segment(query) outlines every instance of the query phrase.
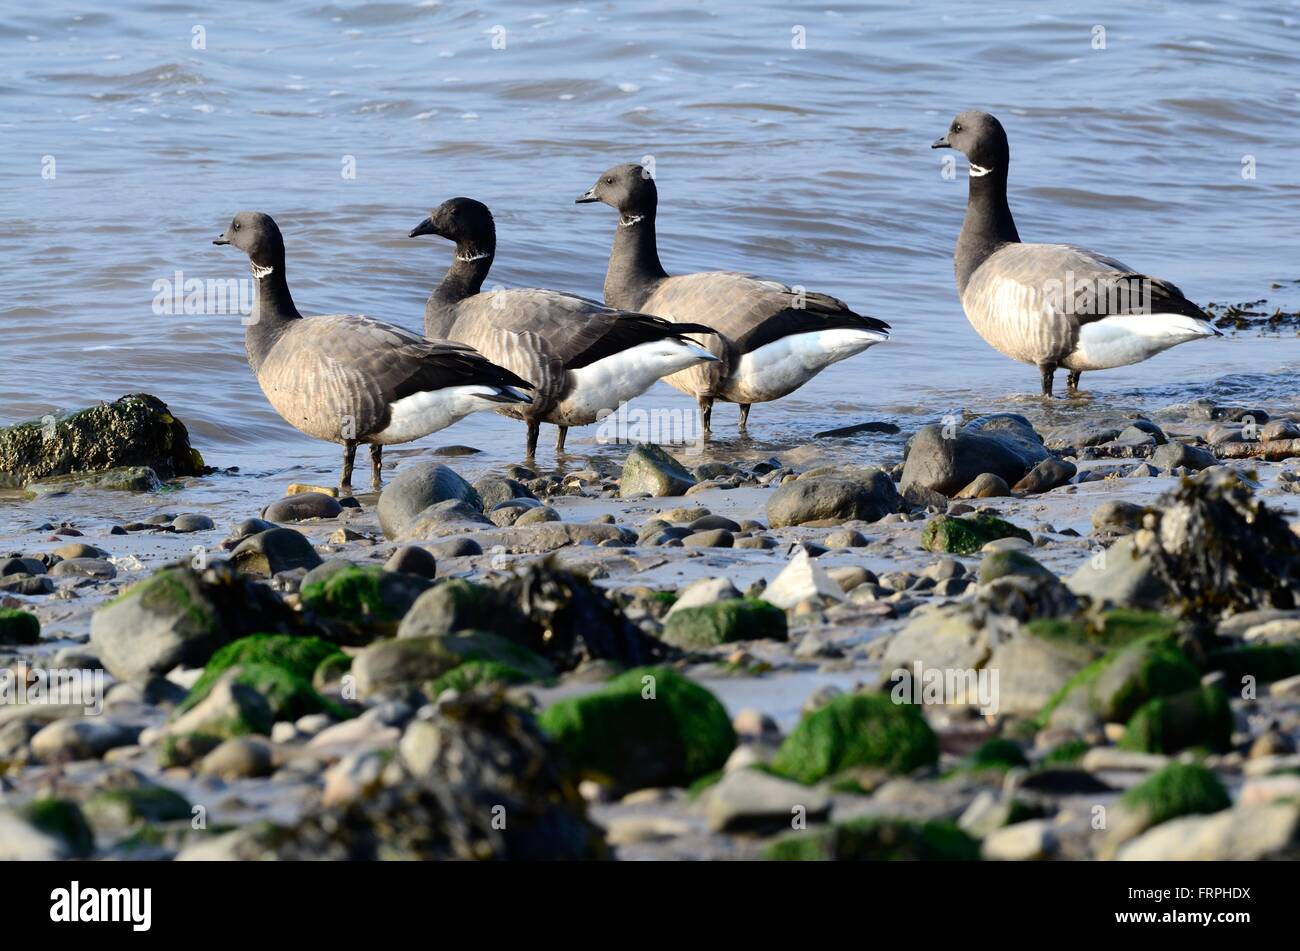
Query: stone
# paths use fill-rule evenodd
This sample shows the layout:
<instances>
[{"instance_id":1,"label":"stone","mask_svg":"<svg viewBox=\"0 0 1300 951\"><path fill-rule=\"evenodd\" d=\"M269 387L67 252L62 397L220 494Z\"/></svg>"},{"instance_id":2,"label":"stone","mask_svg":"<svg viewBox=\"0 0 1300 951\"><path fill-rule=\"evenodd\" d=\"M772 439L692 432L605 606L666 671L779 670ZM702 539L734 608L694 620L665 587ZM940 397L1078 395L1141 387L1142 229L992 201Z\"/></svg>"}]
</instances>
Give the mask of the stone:
<instances>
[{"instance_id":1,"label":"stone","mask_svg":"<svg viewBox=\"0 0 1300 951\"><path fill-rule=\"evenodd\" d=\"M1162 469L1172 469L1183 467L1195 470L1201 470L1215 465L1219 462L1211 451L1177 442L1170 442L1157 448L1148 459L1152 465Z\"/></svg>"},{"instance_id":2,"label":"stone","mask_svg":"<svg viewBox=\"0 0 1300 951\"><path fill-rule=\"evenodd\" d=\"M110 580L116 577L117 571L113 564L102 558L73 558L60 561L54 564L50 572L53 577L78 577L91 578L97 580Z\"/></svg>"},{"instance_id":3,"label":"stone","mask_svg":"<svg viewBox=\"0 0 1300 951\"><path fill-rule=\"evenodd\" d=\"M837 602L845 600L844 591L807 552L801 549L795 553L786 566L764 590L761 595L764 600L784 609L790 609L807 600L824 598Z\"/></svg>"},{"instance_id":4,"label":"stone","mask_svg":"<svg viewBox=\"0 0 1300 951\"><path fill-rule=\"evenodd\" d=\"M708 792L705 810L709 827L715 832L746 832L788 829L794 817L798 816L810 822L822 821L830 814L830 797L824 792L753 769L736 769L727 772Z\"/></svg>"},{"instance_id":5,"label":"stone","mask_svg":"<svg viewBox=\"0 0 1300 951\"><path fill-rule=\"evenodd\" d=\"M776 774L806 785L815 783L843 770L855 767L877 767L900 773L935 764L938 757L938 739L917 706L909 703L897 703L885 693L860 693L838 695L823 706L805 715L782 743L771 763L771 769Z\"/></svg>"},{"instance_id":6,"label":"stone","mask_svg":"<svg viewBox=\"0 0 1300 951\"><path fill-rule=\"evenodd\" d=\"M200 454L190 446L186 426L174 417L165 403L149 394L132 394L107 404L0 428L0 486L21 488L35 482L67 474L93 472L129 467L146 468L164 479L203 474L208 470Z\"/></svg>"},{"instance_id":7,"label":"stone","mask_svg":"<svg viewBox=\"0 0 1300 951\"><path fill-rule=\"evenodd\" d=\"M1123 847L1118 854L1119 860L1136 861L1235 861L1294 860L1300 856L1300 802L1290 801L1260 805L1240 806L1207 816L1189 816L1162 823Z\"/></svg>"},{"instance_id":8,"label":"stone","mask_svg":"<svg viewBox=\"0 0 1300 951\"><path fill-rule=\"evenodd\" d=\"M1024 575L1056 578L1055 574L1031 556L1022 551L1006 550L994 550L987 553L981 562L978 571L979 583L986 584L1009 575Z\"/></svg>"},{"instance_id":9,"label":"stone","mask_svg":"<svg viewBox=\"0 0 1300 951\"><path fill-rule=\"evenodd\" d=\"M311 519L329 519L336 518L342 513L342 507L336 497L318 492L302 492L287 496L267 506L261 513L262 518L276 523L305 521Z\"/></svg>"},{"instance_id":10,"label":"stone","mask_svg":"<svg viewBox=\"0 0 1300 951\"><path fill-rule=\"evenodd\" d=\"M40 623L35 615L17 608L0 608L0 645L8 646L29 645L37 643L40 637Z\"/></svg>"},{"instance_id":11,"label":"stone","mask_svg":"<svg viewBox=\"0 0 1300 951\"><path fill-rule=\"evenodd\" d=\"M201 514L180 514L172 521L172 528L176 533L186 534L215 529L215 524L209 516Z\"/></svg>"},{"instance_id":12,"label":"stone","mask_svg":"<svg viewBox=\"0 0 1300 951\"><path fill-rule=\"evenodd\" d=\"M955 554L971 554L978 551L990 541L1010 536L1032 541L1030 533L1004 520L984 514L974 514L969 516L955 517L941 514L929 520L922 532L921 545L928 551Z\"/></svg>"},{"instance_id":13,"label":"stone","mask_svg":"<svg viewBox=\"0 0 1300 951\"><path fill-rule=\"evenodd\" d=\"M1068 483L1077 473L1077 467L1072 463L1052 457L1039 463L1017 483L1012 487L1013 491L1033 494L1046 492Z\"/></svg>"},{"instance_id":14,"label":"stone","mask_svg":"<svg viewBox=\"0 0 1300 951\"><path fill-rule=\"evenodd\" d=\"M305 536L293 529L277 527L245 538L233 550L230 557L232 563L241 573L258 577L268 577L299 568L310 570L321 564L322 558Z\"/></svg>"},{"instance_id":15,"label":"stone","mask_svg":"<svg viewBox=\"0 0 1300 951\"><path fill-rule=\"evenodd\" d=\"M1049 820L1035 819L992 830L984 839L982 845L982 857L987 860L1018 861L1036 861L1051 858L1058 848L1058 842Z\"/></svg>"},{"instance_id":16,"label":"stone","mask_svg":"<svg viewBox=\"0 0 1300 951\"><path fill-rule=\"evenodd\" d=\"M1144 514L1147 510L1144 506L1120 500L1110 500L1095 508L1091 518L1093 532L1100 535L1107 534L1129 534L1141 528Z\"/></svg>"},{"instance_id":17,"label":"stone","mask_svg":"<svg viewBox=\"0 0 1300 951\"><path fill-rule=\"evenodd\" d=\"M1085 561L1065 582L1076 595L1086 596L1099 605L1144 609L1152 609L1162 607L1169 595L1169 589L1160 576L1155 554L1146 546L1141 546L1136 534L1120 537L1108 548Z\"/></svg>"},{"instance_id":18,"label":"stone","mask_svg":"<svg viewBox=\"0 0 1300 951\"><path fill-rule=\"evenodd\" d=\"M697 531L681 539L683 546L690 547L727 548L733 547L734 537L732 533L724 529L716 529L705 531Z\"/></svg>"},{"instance_id":19,"label":"stone","mask_svg":"<svg viewBox=\"0 0 1300 951\"><path fill-rule=\"evenodd\" d=\"M99 717L71 717L54 721L40 730L31 739L31 751L44 763L61 763L73 761L98 759L111 749L135 744L140 732L140 727Z\"/></svg>"},{"instance_id":20,"label":"stone","mask_svg":"<svg viewBox=\"0 0 1300 951\"><path fill-rule=\"evenodd\" d=\"M867 469L854 479L835 477L805 478L785 483L773 492L767 503L767 515L772 528L825 520L837 523L852 520L874 522L887 515L901 510L903 501L890 477L878 469Z\"/></svg>"},{"instance_id":21,"label":"stone","mask_svg":"<svg viewBox=\"0 0 1300 951\"><path fill-rule=\"evenodd\" d=\"M91 643L107 670L120 680L133 681L164 674L179 664L200 665L227 639L216 606L203 588L197 573L185 568L167 568L134 585L95 612L91 621Z\"/></svg>"},{"instance_id":22,"label":"stone","mask_svg":"<svg viewBox=\"0 0 1300 951\"><path fill-rule=\"evenodd\" d=\"M685 649L701 649L744 640L770 639L784 642L788 638L785 612L767 601L751 598L738 598L683 608L670 613L665 620L663 639L671 645Z\"/></svg>"},{"instance_id":23,"label":"stone","mask_svg":"<svg viewBox=\"0 0 1300 951\"><path fill-rule=\"evenodd\" d=\"M171 723L168 728L169 735L199 734L225 738L250 734L268 735L274 722L274 715L266 698L256 690L239 682L237 669L232 668L221 675L202 700Z\"/></svg>"},{"instance_id":24,"label":"stone","mask_svg":"<svg viewBox=\"0 0 1300 951\"><path fill-rule=\"evenodd\" d=\"M986 472L979 475L952 497L959 499L977 499L999 497L1004 497L1011 494L1011 489L1003 478L995 474Z\"/></svg>"},{"instance_id":25,"label":"stone","mask_svg":"<svg viewBox=\"0 0 1300 951\"><path fill-rule=\"evenodd\" d=\"M495 477L487 477L474 482L473 488L479 497L482 508L486 511L490 511L497 506L508 501L519 499L537 501L536 496L524 485L515 479Z\"/></svg>"},{"instance_id":26,"label":"stone","mask_svg":"<svg viewBox=\"0 0 1300 951\"><path fill-rule=\"evenodd\" d=\"M518 671L531 680L550 680L554 675L554 668L541 657L505 637L487 631L470 630L423 636L407 636L377 641L362 650L353 660L352 672L359 696L366 698L393 688L420 687L468 661L480 661L500 664Z\"/></svg>"},{"instance_id":27,"label":"stone","mask_svg":"<svg viewBox=\"0 0 1300 951\"><path fill-rule=\"evenodd\" d=\"M409 574L431 579L436 577L436 559L429 549L421 546L409 545L396 549L383 566L385 571Z\"/></svg>"},{"instance_id":28,"label":"stone","mask_svg":"<svg viewBox=\"0 0 1300 951\"><path fill-rule=\"evenodd\" d=\"M226 740L202 758L197 770L199 775L227 781L265 777L272 773L274 759L271 745L261 738L239 736Z\"/></svg>"},{"instance_id":29,"label":"stone","mask_svg":"<svg viewBox=\"0 0 1300 951\"><path fill-rule=\"evenodd\" d=\"M697 607L740 598L741 594L727 577L701 579L691 583L679 591L676 599L664 617L670 617L676 612L686 608Z\"/></svg>"},{"instance_id":30,"label":"stone","mask_svg":"<svg viewBox=\"0 0 1300 951\"><path fill-rule=\"evenodd\" d=\"M652 443L635 446L629 453L624 463L619 488L619 497L626 498L644 493L654 497L684 495L689 488L696 484L694 476L662 448Z\"/></svg>"},{"instance_id":31,"label":"stone","mask_svg":"<svg viewBox=\"0 0 1300 951\"><path fill-rule=\"evenodd\" d=\"M406 533L409 525L430 508L442 502L453 501L464 503L471 510L481 514L484 504L473 487L449 467L438 463L418 463L402 467L399 473L381 492L377 508L381 528L388 539L395 539Z\"/></svg>"},{"instance_id":32,"label":"stone","mask_svg":"<svg viewBox=\"0 0 1300 951\"><path fill-rule=\"evenodd\" d=\"M1000 414L975 420L960 429L933 424L920 429L908 444L900 485L904 494L913 487L952 496L984 473L996 475L1009 485L1017 483L1031 468L1049 456L1041 439L1024 417L1011 414Z\"/></svg>"}]
</instances>

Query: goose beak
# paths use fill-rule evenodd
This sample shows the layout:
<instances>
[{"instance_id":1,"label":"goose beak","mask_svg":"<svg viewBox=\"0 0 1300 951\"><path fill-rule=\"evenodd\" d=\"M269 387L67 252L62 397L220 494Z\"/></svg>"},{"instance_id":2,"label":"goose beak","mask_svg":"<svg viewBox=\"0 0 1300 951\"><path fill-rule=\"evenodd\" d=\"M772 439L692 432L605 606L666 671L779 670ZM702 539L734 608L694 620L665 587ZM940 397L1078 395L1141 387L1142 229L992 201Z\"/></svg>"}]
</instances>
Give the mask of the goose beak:
<instances>
[{"instance_id":1,"label":"goose beak","mask_svg":"<svg viewBox=\"0 0 1300 951\"><path fill-rule=\"evenodd\" d=\"M946 133L944 136L936 140L931 146L932 149L952 148Z\"/></svg>"},{"instance_id":2,"label":"goose beak","mask_svg":"<svg viewBox=\"0 0 1300 951\"><path fill-rule=\"evenodd\" d=\"M575 204L592 203L599 201L599 200L595 195L595 185L586 192L575 200Z\"/></svg>"},{"instance_id":3,"label":"goose beak","mask_svg":"<svg viewBox=\"0 0 1300 951\"><path fill-rule=\"evenodd\" d=\"M423 235L438 235L439 231L433 221L432 217L427 217L409 232L409 237L415 237Z\"/></svg>"},{"instance_id":4,"label":"goose beak","mask_svg":"<svg viewBox=\"0 0 1300 951\"><path fill-rule=\"evenodd\" d=\"M213 240L213 244L219 246L229 245L231 241L229 241L224 234Z\"/></svg>"}]
</instances>

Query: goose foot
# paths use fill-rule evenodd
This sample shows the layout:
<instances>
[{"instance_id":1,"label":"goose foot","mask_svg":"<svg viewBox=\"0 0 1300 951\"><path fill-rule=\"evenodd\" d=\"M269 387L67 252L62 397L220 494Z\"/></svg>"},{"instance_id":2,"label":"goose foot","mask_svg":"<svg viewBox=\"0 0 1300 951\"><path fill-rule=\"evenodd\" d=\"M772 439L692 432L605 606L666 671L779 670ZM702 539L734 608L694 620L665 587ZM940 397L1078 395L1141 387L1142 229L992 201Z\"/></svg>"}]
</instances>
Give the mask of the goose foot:
<instances>
[{"instance_id":1,"label":"goose foot","mask_svg":"<svg viewBox=\"0 0 1300 951\"><path fill-rule=\"evenodd\" d=\"M558 426L557 436L555 446L555 451L557 455L565 453L565 441L567 436L568 426Z\"/></svg>"},{"instance_id":2,"label":"goose foot","mask_svg":"<svg viewBox=\"0 0 1300 951\"><path fill-rule=\"evenodd\" d=\"M747 431L747 422L751 404L739 404L740 409L739 424L739 430L743 432Z\"/></svg>"},{"instance_id":3,"label":"goose foot","mask_svg":"<svg viewBox=\"0 0 1300 951\"><path fill-rule=\"evenodd\" d=\"M527 459L531 460L535 457L540 431L540 423L536 421L527 421L526 453Z\"/></svg>"},{"instance_id":4,"label":"goose foot","mask_svg":"<svg viewBox=\"0 0 1300 951\"><path fill-rule=\"evenodd\" d=\"M701 425L703 435L707 437L711 432L711 417L713 405L713 398L709 396L701 396L697 398L699 407Z\"/></svg>"},{"instance_id":5,"label":"goose foot","mask_svg":"<svg viewBox=\"0 0 1300 951\"><path fill-rule=\"evenodd\" d=\"M1053 394L1053 380L1057 365L1053 363L1039 364L1041 378L1042 396L1050 398Z\"/></svg>"},{"instance_id":6,"label":"goose foot","mask_svg":"<svg viewBox=\"0 0 1300 951\"><path fill-rule=\"evenodd\" d=\"M1081 371L1070 371L1067 376L1067 393L1071 396L1075 396L1079 394L1079 384L1081 375Z\"/></svg>"},{"instance_id":7,"label":"goose foot","mask_svg":"<svg viewBox=\"0 0 1300 951\"><path fill-rule=\"evenodd\" d=\"M372 491L379 492L382 488L382 459L383 445L378 443L370 445L370 450L372 473Z\"/></svg>"}]
</instances>

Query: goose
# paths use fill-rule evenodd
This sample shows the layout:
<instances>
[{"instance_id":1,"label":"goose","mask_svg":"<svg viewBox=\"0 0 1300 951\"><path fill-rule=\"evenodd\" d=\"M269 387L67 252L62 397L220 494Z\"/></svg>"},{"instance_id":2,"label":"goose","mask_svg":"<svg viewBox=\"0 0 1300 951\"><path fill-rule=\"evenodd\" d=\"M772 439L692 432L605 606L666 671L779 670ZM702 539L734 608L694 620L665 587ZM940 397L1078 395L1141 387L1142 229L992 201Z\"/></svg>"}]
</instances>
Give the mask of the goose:
<instances>
[{"instance_id":1,"label":"goose","mask_svg":"<svg viewBox=\"0 0 1300 951\"><path fill-rule=\"evenodd\" d=\"M1052 397L1054 371L1067 369L1067 395L1077 395L1081 373L1136 364L1183 342L1223 335L1211 325L1209 316L1172 283L1137 272L1115 259L1074 245L1021 243L1007 200L1009 145L1003 126L993 115L969 110L955 116L946 134L931 145L960 151L970 162L968 206L954 255L957 288L966 316L981 337L1001 354L1040 368L1042 395Z\"/></svg>"},{"instance_id":2,"label":"goose","mask_svg":"<svg viewBox=\"0 0 1300 951\"><path fill-rule=\"evenodd\" d=\"M526 452L533 458L542 421L557 425L556 453L563 453L568 428L592 423L645 391L661 377L703 362L717 362L717 356L684 335L688 333L710 334L712 329L699 323L684 326L641 313L627 312L565 292L537 288L482 290L496 252L495 224L486 204L462 196L445 201L411 231L409 236L436 235L456 243L453 263L427 300L424 317L425 336L443 337L468 344L534 382L537 388L530 406L499 406L499 411L527 422Z\"/></svg>"},{"instance_id":3,"label":"goose","mask_svg":"<svg viewBox=\"0 0 1300 951\"><path fill-rule=\"evenodd\" d=\"M745 432L751 404L779 399L801 387L827 367L888 339L888 323L853 312L841 299L734 272L718 271L669 276L660 263L656 240L657 187L653 176L639 164L624 164L607 169L576 203L604 202L620 212L604 286L605 302L612 306L649 313L679 323L703 321L718 332L706 345L720 358L716 363L695 367L666 378L673 387L696 398L704 431L710 432L713 403L720 400L739 404L739 428Z\"/></svg>"},{"instance_id":4,"label":"goose","mask_svg":"<svg viewBox=\"0 0 1300 951\"><path fill-rule=\"evenodd\" d=\"M240 211L214 245L231 245L247 253L257 286L256 301L244 336L248 361L267 399L283 419L311 437L342 444L345 451L339 490L349 495L356 448L359 443L370 444L373 488L378 491L382 484L382 446L411 441L447 427L470 413L502 404L529 404L531 384L463 344L428 339L367 316L342 314L302 317L293 302L286 279L284 241L273 218L260 212Z\"/></svg>"}]
</instances>

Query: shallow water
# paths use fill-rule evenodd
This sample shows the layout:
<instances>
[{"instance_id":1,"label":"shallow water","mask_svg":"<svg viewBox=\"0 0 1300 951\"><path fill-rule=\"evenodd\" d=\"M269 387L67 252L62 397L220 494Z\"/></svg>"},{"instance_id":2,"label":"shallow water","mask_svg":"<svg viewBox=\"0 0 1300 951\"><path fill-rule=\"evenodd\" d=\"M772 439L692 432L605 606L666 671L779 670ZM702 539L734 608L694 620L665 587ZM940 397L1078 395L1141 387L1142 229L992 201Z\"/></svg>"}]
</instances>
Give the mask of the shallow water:
<instances>
[{"instance_id":1,"label":"shallow water","mask_svg":"<svg viewBox=\"0 0 1300 951\"><path fill-rule=\"evenodd\" d=\"M1084 377L1092 399L1045 408L1035 396L1037 373L988 349L964 320L953 287L950 256L965 204L965 174L943 178L942 155L928 149L956 111L976 105L1000 115L1012 136L1012 206L1025 239L1086 243L1179 284L1198 302L1270 299L1293 310L1300 301L1294 253L1300 135L1300 8L1273 0L1218 7L1126 2L1097 4L1085 17L1064 4L894 5L843 2L792 13L788 3L598 3L549 8L517 1L493 4L226 3L200 17L185 3L125 1L110 12L80 13L34 5L0 24L0 125L6 145L0 182L0 423L143 390L167 400L212 465L241 467L243 478L204 491L264 503L276 494L248 477L327 480L337 475L338 449L295 433L269 409L245 363L238 314L159 314L156 281L246 279L243 255L210 243L239 208L270 211L287 234L291 286L304 313L362 311L418 329L424 298L451 258L446 242L405 235L440 200L463 193L488 202L498 218L499 256L489 283L554 286L599 297L614 220L610 208L572 204L606 165L653 156L661 191L661 256L670 271L731 267L833 293L895 325L895 340L828 371L788 399L754 408L751 445L733 440L734 406L715 413L724 451L787 449L820 430L878 418L910 425L955 410L1013 409L1049 422L1121 408L1149 409L1202 396L1294 408L1297 340L1246 334L1181 347L1139 366ZM523 456L519 424L482 413L397 454L462 442L486 451L456 464L469 471ZM894 449L898 440L866 435L836 446L870 460ZM688 411L688 399L660 383L636 405ZM571 434L572 450L617 456L622 449L594 447L591 428ZM805 28L807 49L791 48L795 28ZM1256 178L1242 179L1244 157L1254 156ZM1106 49L1093 49L1096 25L1105 27ZM0 521L28 519L2 505Z\"/></svg>"}]
</instances>

